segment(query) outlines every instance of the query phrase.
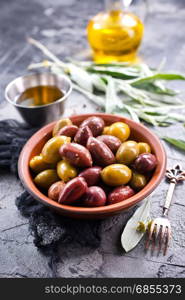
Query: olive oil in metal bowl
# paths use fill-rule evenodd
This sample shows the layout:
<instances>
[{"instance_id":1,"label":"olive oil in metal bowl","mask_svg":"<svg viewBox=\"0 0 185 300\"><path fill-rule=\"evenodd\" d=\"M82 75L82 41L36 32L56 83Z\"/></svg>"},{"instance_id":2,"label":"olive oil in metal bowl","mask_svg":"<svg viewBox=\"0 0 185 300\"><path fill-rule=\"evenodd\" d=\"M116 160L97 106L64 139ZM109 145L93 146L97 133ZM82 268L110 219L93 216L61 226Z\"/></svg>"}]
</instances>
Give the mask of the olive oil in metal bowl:
<instances>
[{"instance_id":1,"label":"olive oil in metal bowl","mask_svg":"<svg viewBox=\"0 0 185 300\"><path fill-rule=\"evenodd\" d=\"M60 118L64 111L64 103L70 94L72 90L72 85L70 80L67 76L63 75L58 75L50 73L38 73L36 74L32 74L20 77L17 78L8 84L5 90L5 96L7 101L14 105L21 115L26 122L33 126L41 126L48 123Z\"/></svg>"},{"instance_id":2,"label":"olive oil in metal bowl","mask_svg":"<svg viewBox=\"0 0 185 300\"><path fill-rule=\"evenodd\" d=\"M55 86L43 85L44 86L41 85L33 87L27 89L17 97L16 102L19 105L31 107L44 105L52 103L58 100L64 96L64 94L62 90Z\"/></svg>"}]
</instances>

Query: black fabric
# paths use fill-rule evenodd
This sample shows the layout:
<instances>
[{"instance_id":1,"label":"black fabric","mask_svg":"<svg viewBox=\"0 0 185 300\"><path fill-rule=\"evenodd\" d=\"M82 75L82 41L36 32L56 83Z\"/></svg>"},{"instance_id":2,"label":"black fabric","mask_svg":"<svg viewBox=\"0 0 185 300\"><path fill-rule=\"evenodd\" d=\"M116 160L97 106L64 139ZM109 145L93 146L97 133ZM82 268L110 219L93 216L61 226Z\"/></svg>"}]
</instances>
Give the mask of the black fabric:
<instances>
[{"instance_id":1,"label":"black fabric","mask_svg":"<svg viewBox=\"0 0 185 300\"><path fill-rule=\"evenodd\" d=\"M17 174L17 163L20 151L27 140L38 128L31 128L27 125L23 123L20 123L14 120L10 119L8 120L0 121L0 169L7 169L11 171L12 173Z\"/></svg>"},{"instance_id":2,"label":"black fabric","mask_svg":"<svg viewBox=\"0 0 185 300\"><path fill-rule=\"evenodd\" d=\"M100 235L100 229L101 221L91 221L75 220L63 217L58 215L42 204L38 202L25 190L15 201L17 207L22 215L29 219L29 227L34 237L34 243L36 247L46 255L50 256L50 266L53 272L54 278L56 274L57 248L59 244L64 245L67 243L72 243L76 242L83 246L87 246L95 248L99 246L101 240ZM23 146L28 139L38 128L31 128L27 125L18 122L14 120L6 120L4 121L0 121L0 169L6 169L16 175L17 175L17 163L20 152Z\"/></svg>"},{"instance_id":3,"label":"black fabric","mask_svg":"<svg viewBox=\"0 0 185 300\"><path fill-rule=\"evenodd\" d=\"M26 191L16 199L16 204L22 215L29 218L30 229L33 233L35 239L34 242L36 246L43 250L46 254L50 252L51 248L55 248L59 242L63 243L76 242L83 246L98 247L100 242L100 234L99 229L100 221L89 221L77 220L66 218L55 213L50 210L46 207L40 203L36 201Z\"/></svg>"}]
</instances>

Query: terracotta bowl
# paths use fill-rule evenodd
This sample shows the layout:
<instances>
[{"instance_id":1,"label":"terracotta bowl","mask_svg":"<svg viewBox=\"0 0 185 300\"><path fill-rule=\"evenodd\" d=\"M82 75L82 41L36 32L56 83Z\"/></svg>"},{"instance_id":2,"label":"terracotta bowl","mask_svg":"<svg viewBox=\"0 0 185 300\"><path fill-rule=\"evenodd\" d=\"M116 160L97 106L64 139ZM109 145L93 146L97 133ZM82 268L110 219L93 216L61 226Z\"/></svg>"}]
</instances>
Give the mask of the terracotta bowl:
<instances>
[{"instance_id":1,"label":"terracotta bowl","mask_svg":"<svg viewBox=\"0 0 185 300\"><path fill-rule=\"evenodd\" d=\"M130 198L119 203L101 207L91 208L78 207L65 205L62 205L50 199L39 190L34 183L32 177L29 167L29 161L34 156L40 154L42 148L46 142L51 136L52 129L56 121L45 126L34 134L28 141L22 150L19 159L18 166L19 176L26 190L36 199L62 215L75 218L88 219L104 218L121 212L128 209L145 198L147 196L159 185L164 175L166 167L166 154L160 140L148 129L144 126L133 121L119 116L107 114L85 114L83 115L77 115L70 118L75 125L79 125L83 120L90 116L99 116L104 119L106 125L109 125L115 122L121 121L127 123L131 129L131 139L138 141L146 142L150 144L152 151L156 156L158 161L158 164L153 176L147 185L139 192Z\"/></svg>"}]
</instances>

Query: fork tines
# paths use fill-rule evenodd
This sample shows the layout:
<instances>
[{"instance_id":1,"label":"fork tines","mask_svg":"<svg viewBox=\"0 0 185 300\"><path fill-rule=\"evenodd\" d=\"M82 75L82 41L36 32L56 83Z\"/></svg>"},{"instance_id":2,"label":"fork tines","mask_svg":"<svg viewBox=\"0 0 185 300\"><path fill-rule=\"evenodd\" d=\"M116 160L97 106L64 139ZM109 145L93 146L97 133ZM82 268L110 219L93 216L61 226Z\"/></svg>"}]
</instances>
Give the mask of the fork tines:
<instances>
[{"instance_id":1,"label":"fork tines","mask_svg":"<svg viewBox=\"0 0 185 300\"><path fill-rule=\"evenodd\" d=\"M169 242L171 238L171 227L169 222L165 222L169 220L166 220L161 218L155 218L157 219L153 221L150 228L147 233L146 243L145 245L145 249L148 250L151 245L151 249L152 255L156 248L158 250L158 254L159 254L161 250L163 253L163 255L166 255ZM161 219L162 219L163 222L161 222ZM163 223L165 224L160 224Z\"/></svg>"}]
</instances>

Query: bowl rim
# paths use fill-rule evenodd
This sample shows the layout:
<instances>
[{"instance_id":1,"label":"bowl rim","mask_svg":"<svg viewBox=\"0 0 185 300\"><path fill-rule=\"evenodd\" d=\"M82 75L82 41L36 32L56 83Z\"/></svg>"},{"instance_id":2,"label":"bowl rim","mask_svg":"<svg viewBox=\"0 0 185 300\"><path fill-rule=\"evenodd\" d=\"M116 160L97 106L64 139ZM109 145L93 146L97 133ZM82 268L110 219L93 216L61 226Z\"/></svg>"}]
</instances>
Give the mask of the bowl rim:
<instances>
[{"instance_id":1,"label":"bowl rim","mask_svg":"<svg viewBox=\"0 0 185 300\"><path fill-rule=\"evenodd\" d=\"M121 202L114 204L98 207L80 207L68 205L60 204L55 201L50 199L41 192L36 186L33 181L29 168L29 161L31 152L38 142L38 139L40 139L45 135L49 134L50 130L57 121L55 121L46 125L39 130L33 135L31 137L24 146L20 154L18 162L18 171L19 177L23 185L30 194L36 199L46 205L54 209L59 210L65 214L78 215L78 214L83 215L108 215L111 213L115 213L127 209L132 206L133 206L151 194L161 181L164 175L166 170L166 166L167 158L165 150L161 142L158 137L145 126L130 119L117 115L108 114L102 113L92 113L88 114L83 114L75 115L68 117L74 121L80 117L83 119L93 116L103 117L103 119L107 118L107 120L114 117L116 119L118 119L123 122L133 123L136 126L138 126L153 139L153 144L158 154L161 158L161 165L158 165L149 183L140 191L131 197Z\"/></svg>"},{"instance_id":2,"label":"bowl rim","mask_svg":"<svg viewBox=\"0 0 185 300\"><path fill-rule=\"evenodd\" d=\"M70 79L64 74L56 74L52 72L45 72L39 73L33 73L24 75L17 77L8 83L5 89L4 96L5 94L5 98L8 102L16 107L21 108L35 110L33 109L43 108L54 105L54 104L59 103L64 101L68 98L72 91L72 83ZM23 105L18 104L9 98L8 92L12 85L18 80L22 78L28 78L35 75L39 75L37 74L45 75L49 74L50 75L55 75L56 77L60 77L64 79L69 85L68 91L62 97L55 101L51 103L37 106L30 106L30 107Z\"/></svg>"}]
</instances>

